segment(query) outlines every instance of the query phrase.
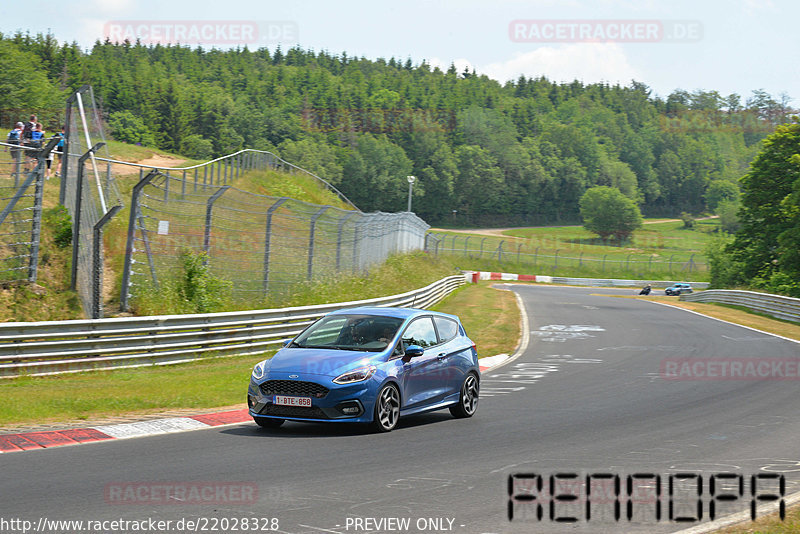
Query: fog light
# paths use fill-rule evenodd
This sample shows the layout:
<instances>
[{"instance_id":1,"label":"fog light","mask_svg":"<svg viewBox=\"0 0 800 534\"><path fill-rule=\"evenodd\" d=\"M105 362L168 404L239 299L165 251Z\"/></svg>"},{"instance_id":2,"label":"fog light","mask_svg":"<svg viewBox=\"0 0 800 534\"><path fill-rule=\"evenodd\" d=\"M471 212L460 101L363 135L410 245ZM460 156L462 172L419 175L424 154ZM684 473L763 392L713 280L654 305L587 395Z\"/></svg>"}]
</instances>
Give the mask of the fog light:
<instances>
[{"instance_id":1,"label":"fog light","mask_svg":"<svg viewBox=\"0 0 800 534\"><path fill-rule=\"evenodd\" d=\"M362 414L364 410L361 404L356 400L349 400L341 403L336 406L336 410L344 416L351 417L358 416Z\"/></svg>"},{"instance_id":2,"label":"fog light","mask_svg":"<svg viewBox=\"0 0 800 534\"><path fill-rule=\"evenodd\" d=\"M256 398L248 394L247 400L248 406L249 408L253 408L253 406L257 403Z\"/></svg>"}]
</instances>

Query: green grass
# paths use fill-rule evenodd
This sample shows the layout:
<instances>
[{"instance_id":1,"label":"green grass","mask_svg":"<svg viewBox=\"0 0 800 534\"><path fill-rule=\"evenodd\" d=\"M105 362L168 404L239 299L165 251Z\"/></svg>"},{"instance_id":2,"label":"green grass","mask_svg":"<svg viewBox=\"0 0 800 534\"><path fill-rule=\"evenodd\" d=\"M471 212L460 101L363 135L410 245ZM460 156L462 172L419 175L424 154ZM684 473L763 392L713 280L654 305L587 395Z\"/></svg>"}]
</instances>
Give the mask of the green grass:
<instances>
[{"instance_id":1,"label":"green grass","mask_svg":"<svg viewBox=\"0 0 800 534\"><path fill-rule=\"evenodd\" d=\"M176 365L69 374L47 377L24 377L0 380L0 395L3 399L0 409L0 425L83 419L136 412L158 411L183 408L208 408L243 403L250 373L254 364L262 358L258 356L235 356L224 358L216 358ZM188 387L193 383L198 387Z\"/></svg>"},{"instance_id":2,"label":"green grass","mask_svg":"<svg viewBox=\"0 0 800 534\"><path fill-rule=\"evenodd\" d=\"M218 311L226 310L272 308L310 305L367 299L402 293L427 285L435 281L458 272L455 267L444 258L432 257L423 252L416 252L391 256L383 263L360 275L337 273L318 281L293 284L282 290L271 291L265 299L242 300L230 298L225 300ZM180 302L177 295L170 292L170 285L162 283L162 290L143 293L132 302L138 315L155 315L179 313L186 313L184 303Z\"/></svg>"},{"instance_id":3,"label":"green grass","mask_svg":"<svg viewBox=\"0 0 800 534\"><path fill-rule=\"evenodd\" d=\"M627 243L605 243L593 234L579 226L514 229L504 231L502 236L492 236L446 232L438 253L452 256L451 261L457 261L461 268L565 276L607 278L629 278L658 280L675 279L689 279L695 281L705 281L709 279L704 251L719 227L718 220L698 220L693 229L684 229L682 222L660 222L646 225L635 233Z\"/></svg>"},{"instance_id":4,"label":"green grass","mask_svg":"<svg viewBox=\"0 0 800 534\"><path fill-rule=\"evenodd\" d=\"M520 335L520 315L518 306L513 293L492 288L490 283L483 282L476 284L466 284L431 309L459 316L468 335L476 344L479 356L484 357L503 353L510 354L516 349Z\"/></svg>"},{"instance_id":5,"label":"green grass","mask_svg":"<svg viewBox=\"0 0 800 534\"><path fill-rule=\"evenodd\" d=\"M328 205L348 210L353 209L313 177L299 173L290 175L285 173L271 170L249 171L233 183L236 187L258 194L277 197L288 197L319 205Z\"/></svg>"}]
</instances>

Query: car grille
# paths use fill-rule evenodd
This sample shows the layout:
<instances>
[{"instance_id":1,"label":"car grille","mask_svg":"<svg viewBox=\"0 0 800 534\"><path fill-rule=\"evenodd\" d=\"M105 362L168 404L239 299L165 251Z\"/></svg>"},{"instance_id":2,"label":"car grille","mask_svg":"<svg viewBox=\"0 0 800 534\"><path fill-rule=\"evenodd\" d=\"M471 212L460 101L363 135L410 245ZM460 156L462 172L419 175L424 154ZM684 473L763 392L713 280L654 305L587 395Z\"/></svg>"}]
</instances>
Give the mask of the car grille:
<instances>
[{"instance_id":1,"label":"car grille","mask_svg":"<svg viewBox=\"0 0 800 534\"><path fill-rule=\"evenodd\" d=\"M320 408L314 406L310 407L283 406L271 404L268 404L259 412L263 415L267 415L279 417L294 418L323 419L330 419Z\"/></svg>"},{"instance_id":2,"label":"car grille","mask_svg":"<svg viewBox=\"0 0 800 534\"><path fill-rule=\"evenodd\" d=\"M324 398L329 392L328 388L316 383L311 382L287 380L269 380L260 385L261 392L265 395L278 395L295 396L319 398Z\"/></svg>"}]
</instances>

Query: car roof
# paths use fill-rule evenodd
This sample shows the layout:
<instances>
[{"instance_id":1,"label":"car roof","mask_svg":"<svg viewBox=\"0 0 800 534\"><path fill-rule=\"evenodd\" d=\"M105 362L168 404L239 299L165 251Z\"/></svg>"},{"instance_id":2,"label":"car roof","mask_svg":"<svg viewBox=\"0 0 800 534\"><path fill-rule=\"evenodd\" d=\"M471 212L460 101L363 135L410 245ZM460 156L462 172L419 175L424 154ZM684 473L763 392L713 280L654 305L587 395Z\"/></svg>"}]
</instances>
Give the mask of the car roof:
<instances>
[{"instance_id":1,"label":"car roof","mask_svg":"<svg viewBox=\"0 0 800 534\"><path fill-rule=\"evenodd\" d=\"M328 315L349 314L354 313L390 317L394 317L404 319L421 315L437 315L451 318L458 321L457 317L452 315L428 310L412 308L388 307L362 306L360 307L348 308L335 311Z\"/></svg>"}]
</instances>

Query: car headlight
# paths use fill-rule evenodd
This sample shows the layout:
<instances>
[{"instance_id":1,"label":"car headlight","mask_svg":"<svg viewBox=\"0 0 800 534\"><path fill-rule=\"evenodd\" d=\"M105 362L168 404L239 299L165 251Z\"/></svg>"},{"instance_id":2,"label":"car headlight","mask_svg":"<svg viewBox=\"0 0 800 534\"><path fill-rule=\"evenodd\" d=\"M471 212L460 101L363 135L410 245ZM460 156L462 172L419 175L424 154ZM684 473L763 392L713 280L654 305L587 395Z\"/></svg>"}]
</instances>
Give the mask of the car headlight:
<instances>
[{"instance_id":1,"label":"car headlight","mask_svg":"<svg viewBox=\"0 0 800 534\"><path fill-rule=\"evenodd\" d=\"M349 384L364 381L372 377L377 369L375 366L365 366L345 373L334 379L333 382L339 384Z\"/></svg>"},{"instance_id":2,"label":"car headlight","mask_svg":"<svg viewBox=\"0 0 800 534\"><path fill-rule=\"evenodd\" d=\"M252 372L252 377L257 380L259 380L264 377L266 364L267 364L267 360L264 360L255 365Z\"/></svg>"}]
</instances>

